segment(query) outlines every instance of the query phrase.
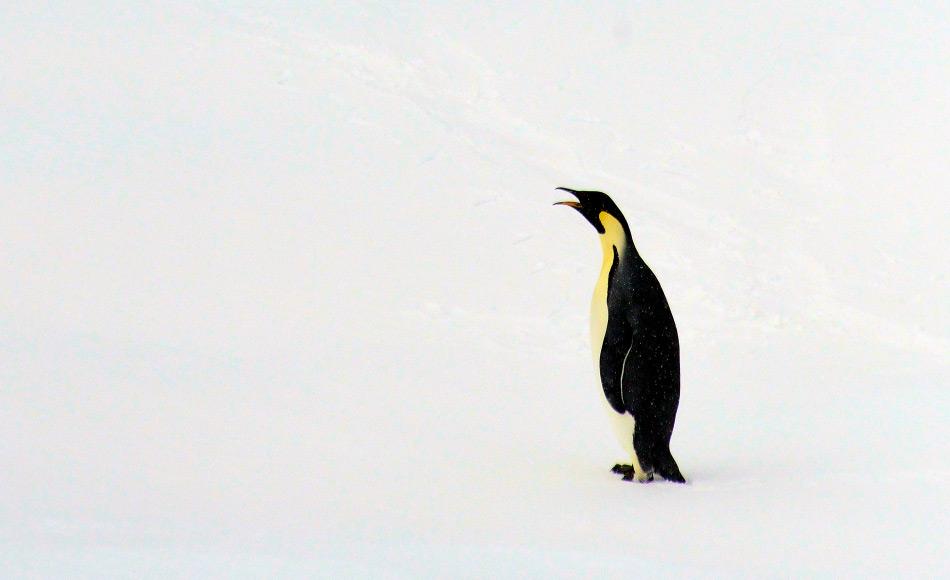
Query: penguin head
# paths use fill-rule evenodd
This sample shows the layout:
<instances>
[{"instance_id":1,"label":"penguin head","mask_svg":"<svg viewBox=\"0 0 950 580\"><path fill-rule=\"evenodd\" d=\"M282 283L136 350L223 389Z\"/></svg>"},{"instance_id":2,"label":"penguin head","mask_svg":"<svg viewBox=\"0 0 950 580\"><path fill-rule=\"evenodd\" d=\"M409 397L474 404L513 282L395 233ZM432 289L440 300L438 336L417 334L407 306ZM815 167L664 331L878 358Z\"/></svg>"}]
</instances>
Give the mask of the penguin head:
<instances>
[{"instance_id":1,"label":"penguin head","mask_svg":"<svg viewBox=\"0 0 950 580\"><path fill-rule=\"evenodd\" d=\"M599 191L580 191L559 187L555 189L568 192L575 196L579 201L561 201L553 205L564 205L575 209L601 234L605 233L606 229L601 217L604 212L626 226L626 221L619 208L607 194Z\"/></svg>"}]
</instances>

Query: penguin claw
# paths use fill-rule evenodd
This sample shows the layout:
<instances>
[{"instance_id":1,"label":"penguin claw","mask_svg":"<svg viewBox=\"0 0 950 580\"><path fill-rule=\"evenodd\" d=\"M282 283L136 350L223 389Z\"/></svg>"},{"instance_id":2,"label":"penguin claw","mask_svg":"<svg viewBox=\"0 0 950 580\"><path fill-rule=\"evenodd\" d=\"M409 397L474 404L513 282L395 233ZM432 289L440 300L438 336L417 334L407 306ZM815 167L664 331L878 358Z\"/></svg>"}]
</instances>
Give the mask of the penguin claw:
<instances>
[{"instance_id":1,"label":"penguin claw","mask_svg":"<svg viewBox=\"0 0 950 580\"><path fill-rule=\"evenodd\" d=\"M631 465L615 464L611 470L614 473L623 475L622 480L627 481L639 481L643 483L653 481L654 475L652 471L645 474L645 475L642 479L637 478L635 468Z\"/></svg>"},{"instance_id":2,"label":"penguin claw","mask_svg":"<svg viewBox=\"0 0 950 580\"><path fill-rule=\"evenodd\" d=\"M642 479L636 477L635 472L631 470L631 472L625 474L622 478L623 481L637 481L641 483L646 483L651 482L655 479L653 473L649 473L645 475Z\"/></svg>"}]
</instances>

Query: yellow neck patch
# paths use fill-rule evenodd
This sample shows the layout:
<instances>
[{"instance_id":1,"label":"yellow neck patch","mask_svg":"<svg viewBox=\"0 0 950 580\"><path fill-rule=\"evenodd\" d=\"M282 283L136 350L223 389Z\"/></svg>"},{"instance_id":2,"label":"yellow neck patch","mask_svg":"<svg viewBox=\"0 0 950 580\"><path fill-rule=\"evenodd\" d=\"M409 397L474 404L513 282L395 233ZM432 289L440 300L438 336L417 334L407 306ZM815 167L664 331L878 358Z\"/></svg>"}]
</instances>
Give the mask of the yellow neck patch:
<instances>
[{"instance_id":1,"label":"yellow neck patch","mask_svg":"<svg viewBox=\"0 0 950 580\"><path fill-rule=\"evenodd\" d=\"M604 233L600 235L600 239L603 252L604 267L608 270L613 260L613 247L617 248L618 255L622 257L626 248L626 237L623 227L619 221L607 212L600 212L598 218L605 229Z\"/></svg>"}]
</instances>

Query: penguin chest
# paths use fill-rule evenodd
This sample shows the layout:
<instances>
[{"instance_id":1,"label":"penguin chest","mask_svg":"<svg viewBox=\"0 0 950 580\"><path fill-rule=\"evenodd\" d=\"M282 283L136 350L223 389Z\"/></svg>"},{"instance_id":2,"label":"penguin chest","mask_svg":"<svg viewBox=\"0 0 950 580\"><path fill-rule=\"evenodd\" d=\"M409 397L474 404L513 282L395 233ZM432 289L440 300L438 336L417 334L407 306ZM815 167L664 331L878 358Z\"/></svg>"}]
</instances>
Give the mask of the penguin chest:
<instances>
[{"instance_id":1,"label":"penguin chest","mask_svg":"<svg viewBox=\"0 0 950 580\"><path fill-rule=\"evenodd\" d=\"M592 352L595 366L599 372L600 356L606 332L608 317L607 293L608 285L608 271L603 269L595 287L590 310L590 328Z\"/></svg>"}]
</instances>

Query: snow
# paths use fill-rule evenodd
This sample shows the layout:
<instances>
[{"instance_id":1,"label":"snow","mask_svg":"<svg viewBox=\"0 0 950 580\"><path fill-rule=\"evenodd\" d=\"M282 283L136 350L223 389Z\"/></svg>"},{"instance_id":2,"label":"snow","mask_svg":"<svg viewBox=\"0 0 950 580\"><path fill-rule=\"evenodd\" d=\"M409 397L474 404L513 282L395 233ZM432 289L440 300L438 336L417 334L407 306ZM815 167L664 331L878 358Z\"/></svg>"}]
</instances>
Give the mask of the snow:
<instances>
[{"instance_id":1,"label":"snow","mask_svg":"<svg viewBox=\"0 0 950 580\"><path fill-rule=\"evenodd\" d=\"M693 576L950 576L950 400L950 282L947 277L950 96L948 10L941 2L887 7L857 3L552 4L518 7L484 3L416 5L204 1L191 3L53 3L4 7L0 27L0 292L0 569L9 577L319 576L334 577L601 577L652 573ZM594 231L572 212L554 207L556 186L606 190L624 208L637 245L661 281L676 317L682 344L683 397L671 448L689 485L623 483L608 470L621 455L602 412L587 337L588 302L601 260Z\"/></svg>"}]
</instances>

